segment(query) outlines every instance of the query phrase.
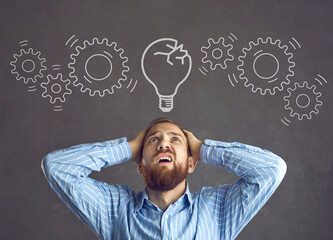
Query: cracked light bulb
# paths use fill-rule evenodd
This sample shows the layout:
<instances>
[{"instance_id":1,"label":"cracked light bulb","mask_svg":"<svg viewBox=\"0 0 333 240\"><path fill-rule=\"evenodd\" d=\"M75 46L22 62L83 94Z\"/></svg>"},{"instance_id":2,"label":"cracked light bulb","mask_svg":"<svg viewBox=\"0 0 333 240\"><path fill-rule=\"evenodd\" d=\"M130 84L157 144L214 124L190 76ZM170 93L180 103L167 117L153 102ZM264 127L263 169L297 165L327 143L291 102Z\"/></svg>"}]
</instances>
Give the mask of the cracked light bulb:
<instances>
[{"instance_id":1,"label":"cracked light bulb","mask_svg":"<svg viewBox=\"0 0 333 240\"><path fill-rule=\"evenodd\" d=\"M177 92L179 87L188 77L191 71L192 65L191 57L188 53L188 51L183 49L183 44L178 44L177 40L170 38L161 38L151 43L144 51L141 60L141 65L142 71L145 77L154 87L155 91L159 98L159 108L164 112L170 112L173 108L173 99Z\"/></svg>"}]
</instances>

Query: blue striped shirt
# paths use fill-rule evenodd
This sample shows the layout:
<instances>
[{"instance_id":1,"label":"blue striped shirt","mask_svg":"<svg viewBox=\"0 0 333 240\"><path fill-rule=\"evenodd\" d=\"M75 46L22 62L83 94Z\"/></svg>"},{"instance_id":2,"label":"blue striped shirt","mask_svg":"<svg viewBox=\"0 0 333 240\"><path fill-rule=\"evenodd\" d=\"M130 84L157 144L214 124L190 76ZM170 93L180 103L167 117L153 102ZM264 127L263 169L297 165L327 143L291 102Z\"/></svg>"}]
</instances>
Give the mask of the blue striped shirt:
<instances>
[{"instance_id":1,"label":"blue striped shirt","mask_svg":"<svg viewBox=\"0 0 333 240\"><path fill-rule=\"evenodd\" d=\"M234 239L266 202L281 182L286 172L287 167L285 162L278 156L266 150L236 142L228 143L210 140L205 140L200 152L202 162L216 166L222 167L242 178L233 184L226 184L215 187L202 187L197 193L191 193L187 184L185 193L164 212L149 200L146 190L138 193L133 192L128 185L112 185L89 178L89 174L94 171L131 160L132 154L126 137L114 140L97 143L77 145L66 149L55 151L45 156L42 162L42 169L50 185L67 206L101 239L193 239Z\"/></svg>"}]
</instances>

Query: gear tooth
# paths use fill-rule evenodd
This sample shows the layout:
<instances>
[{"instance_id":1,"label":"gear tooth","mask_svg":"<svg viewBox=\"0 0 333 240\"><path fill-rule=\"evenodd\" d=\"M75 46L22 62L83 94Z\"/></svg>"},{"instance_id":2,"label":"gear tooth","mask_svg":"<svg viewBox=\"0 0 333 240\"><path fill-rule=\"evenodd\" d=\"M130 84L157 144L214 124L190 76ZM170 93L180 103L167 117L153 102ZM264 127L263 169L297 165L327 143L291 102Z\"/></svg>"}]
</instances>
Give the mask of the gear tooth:
<instances>
[{"instance_id":1,"label":"gear tooth","mask_svg":"<svg viewBox=\"0 0 333 240\"><path fill-rule=\"evenodd\" d=\"M257 38L256 42L252 41L253 43L252 47L255 46L260 45L258 44L263 44L266 42L262 39L264 38L258 37L260 38Z\"/></svg>"},{"instance_id":2,"label":"gear tooth","mask_svg":"<svg viewBox=\"0 0 333 240\"><path fill-rule=\"evenodd\" d=\"M211 38L209 38L208 40L209 48L213 43L214 45L214 40Z\"/></svg>"},{"instance_id":3,"label":"gear tooth","mask_svg":"<svg viewBox=\"0 0 333 240\"><path fill-rule=\"evenodd\" d=\"M284 52L286 55L292 54L293 53L288 52L288 46L286 45L284 45L280 47Z\"/></svg>"},{"instance_id":4,"label":"gear tooth","mask_svg":"<svg viewBox=\"0 0 333 240\"><path fill-rule=\"evenodd\" d=\"M317 99L315 100L317 100L317 104L318 106L322 106L323 104L323 102Z\"/></svg>"},{"instance_id":5,"label":"gear tooth","mask_svg":"<svg viewBox=\"0 0 333 240\"><path fill-rule=\"evenodd\" d=\"M315 92L313 89L313 92L316 96L316 100L319 101L319 99L322 95L321 92Z\"/></svg>"},{"instance_id":6,"label":"gear tooth","mask_svg":"<svg viewBox=\"0 0 333 240\"><path fill-rule=\"evenodd\" d=\"M91 45L88 40L84 40L83 42L83 46L76 46L81 50L82 50L88 46L89 45Z\"/></svg>"},{"instance_id":7,"label":"gear tooth","mask_svg":"<svg viewBox=\"0 0 333 240\"><path fill-rule=\"evenodd\" d=\"M227 49L228 55L230 50L231 51L233 49L233 45L231 44L229 44L225 46Z\"/></svg>"},{"instance_id":8,"label":"gear tooth","mask_svg":"<svg viewBox=\"0 0 333 240\"><path fill-rule=\"evenodd\" d=\"M104 92L105 90L100 91L94 90L93 95L91 96L95 96L97 93L100 97L104 97Z\"/></svg>"},{"instance_id":9,"label":"gear tooth","mask_svg":"<svg viewBox=\"0 0 333 240\"><path fill-rule=\"evenodd\" d=\"M244 47L243 50L246 49L248 51L256 45L253 41L250 41L249 44L249 48ZM257 44L259 44L258 42Z\"/></svg>"},{"instance_id":10,"label":"gear tooth","mask_svg":"<svg viewBox=\"0 0 333 240\"><path fill-rule=\"evenodd\" d=\"M273 89L261 89L265 92L265 96L268 91L269 93L269 94L273 96L274 94L275 96L276 90L275 92L275 88L271 88Z\"/></svg>"},{"instance_id":11,"label":"gear tooth","mask_svg":"<svg viewBox=\"0 0 333 240\"><path fill-rule=\"evenodd\" d=\"M13 55L14 59L11 63L14 62L14 63L17 62L19 55L17 54L15 54Z\"/></svg>"},{"instance_id":12,"label":"gear tooth","mask_svg":"<svg viewBox=\"0 0 333 240\"><path fill-rule=\"evenodd\" d=\"M123 72L129 72L130 70L131 69L127 66L124 66L125 70L124 68Z\"/></svg>"},{"instance_id":13,"label":"gear tooth","mask_svg":"<svg viewBox=\"0 0 333 240\"><path fill-rule=\"evenodd\" d=\"M238 59L242 64L243 66L244 64L244 60L242 60L246 57L242 56L239 56Z\"/></svg>"},{"instance_id":14,"label":"gear tooth","mask_svg":"<svg viewBox=\"0 0 333 240\"><path fill-rule=\"evenodd\" d=\"M201 51L207 54L208 47L204 46L202 46L201 49Z\"/></svg>"},{"instance_id":15,"label":"gear tooth","mask_svg":"<svg viewBox=\"0 0 333 240\"><path fill-rule=\"evenodd\" d=\"M283 99L286 101L288 101L287 98L288 100L288 96L283 96Z\"/></svg>"},{"instance_id":16,"label":"gear tooth","mask_svg":"<svg viewBox=\"0 0 333 240\"><path fill-rule=\"evenodd\" d=\"M89 45L93 45L96 44L101 45L102 43L103 38L101 41L99 38L95 37L94 39L96 39L96 41L94 41Z\"/></svg>"},{"instance_id":17,"label":"gear tooth","mask_svg":"<svg viewBox=\"0 0 333 240\"><path fill-rule=\"evenodd\" d=\"M211 63L210 61L210 66L211 70L214 70L212 71L216 70L216 65L213 65L212 61Z\"/></svg>"},{"instance_id":18,"label":"gear tooth","mask_svg":"<svg viewBox=\"0 0 333 240\"><path fill-rule=\"evenodd\" d=\"M104 44L109 46L109 42L107 38L103 38L100 43L100 44Z\"/></svg>"},{"instance_id":19,"label":"gear tooth","mask_svg":"<svg viewBox=\"0 0 333 240\"><path fill-rule=\"evenodd\" d=\"M30 78L24 78L24 83L27 84L28 84L29 80L33 80Z\"/></svg>"},{"instance_id":20,"label":"gear tooth","mask_svg":"<svg viewBox=\"0 0 333 240\"><path fill-rule=\"evenodd\" d=\"M124 73L125 72L122 72L122 76L126 81L127 77ZM121 79L121 78L120 77L120 79Z\"/></svg>"},{"instance_id":21,"label":"gear tooth","mask_svg":"<svg viewBox=\"0 0 333 240\"><path fill-rule=\"evenodd\" d=\"M262 94L261 89L260 90L258 89L260 88L254 88L256 87L252 84L250 84L251 91L254 93L255 93L259 90L259 91L260 94L263 95L265 94Z\"/></svg>"},{"instance_id":22,"label":"gear tooth","mask_svg":"<svg viewBox=\"0 0 333 240\"><path fill-rule=\"evenodd\" d=\"M281 45L281 41L278 39L273 40L271 37L268 37L267 40L268 40L270 44L275 45L277 45L279 48Z\"/></svg>"},{"instance_id":23,"label":"gear tooth","mask_svg":"<svg viewBox=\"0 0 333 240\"><path fill-rule=\"evenodd\" d=\"M244 78L245 82L244 81L244 86L247 87L251 87L251 82L250 84L248 80L245 76Z\"/></svg>"},{"instance_id":24,"label":"gear tooth","mask_svg":"<svg viewBox=\"0 0 333 240\"><path fill-rule=\"evenodd\" d=\"M268 37L265 39L261 38L261 43L263 44L267 44L271 38L269 37Z\"/></svg>"},{"instance_id":25,"label":"gear tooth","mask_svg":"<svg viewBox=\"0 0 333 240\"><path fill-rule=\"evenodd\" d=\"M74 79L73 84L76 88L77 87L81 84L79 82L78 84L78 79L75 75L74 77L75 81Z\"/></svg>"},{"instance_id":26,"label":"gear tooth","mask_svg":"<svg viewBox=\"0 0 333 240\"><path fill-rule=\"evenodd\" d=\"M223 37L219 37L215 44L219 44L223 45L224 43L224 38Z\"/></svg>"},{"instance_id":27,"label":"gear tooth","mask_svg":"<svg viewBox=\"0 0 333 240\"><path fill-rule=\"evenodd\" d=\"M68 79L62 79L62 81L67 85L65 86L70 85L71 81Z\"/></svg>"},{"instance_id":28,"label":"gear tooth","mask_svg":"<svg viewBox=\"0 0 333 240\"><path fill-rule=\"evenodd\" d=\"M266 93L267 89L262 89L258 87L257 87L255 92L260 91L258 92L262 95L266 95Z\"/></svg>"},{"instance_id":29,"label":"gear tooth","mask_svg":"<svg viewBox=\"0 0 333 240\"><path fill-rule=\"evenodd\" d=\"M99 38L95 37L93 38L91 43L87 40L86 40L90 46L91 45L98 44L99 42L98 43L98 39Z\"/></svg>"},{"instance_id":30,"label":"gear tooth","mask_svg":"<svg viewBox=\"0 0 333 240\"><path fill-rule=\"evenodd\" d=\"M125 51L121 48L120 47L118 51L120 52L119 55L122 55L124 52ZM121 58L122 58L122 57L121 56Z\"/></svg>"},{"instance_id":31,"label":"gear tooth","mask_svg":"<svg viewBox=\"0 0 333 240\"><path fill-rule=\"evenodd\" d=\"M297 82L295 82L295 88L292 90L296 90L296 89L301 87L299 83Z\"/></svg>"},{"instance_id":32,"label":"gear tooth","mask_svg":"<svg viewBox=\"0 0 333 240\"><path fill-rule=\"evenodd\" d=\"M71 55L78 56L79 52L83 50L86 46L85 42L83 42L84 46L83 47L79 45L75 47L76 53L74 53Z\"/></svg>"}]
</instances>

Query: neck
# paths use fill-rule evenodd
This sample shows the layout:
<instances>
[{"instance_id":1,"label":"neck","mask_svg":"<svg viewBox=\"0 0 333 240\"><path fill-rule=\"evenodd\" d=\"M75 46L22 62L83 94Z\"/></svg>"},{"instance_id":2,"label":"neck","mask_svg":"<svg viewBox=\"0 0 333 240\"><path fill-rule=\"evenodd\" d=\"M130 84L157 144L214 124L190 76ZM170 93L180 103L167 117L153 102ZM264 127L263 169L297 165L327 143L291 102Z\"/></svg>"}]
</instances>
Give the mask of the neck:
<instances>
[{"instance_id":1,"label":"neck","mask_svg":"<svg viewBox=\"0 0 333 240\"><path fill-rule=\"evenodd\" d=\"M179 184L173 189L172 190L163 192L155 191L147 187L147 193L150 201L151 201L156 205L163 211L165 211L170 205L174 203L184 194L186 186L186 181L184 178L184 181Z\"/></svg>"}]
</instances>

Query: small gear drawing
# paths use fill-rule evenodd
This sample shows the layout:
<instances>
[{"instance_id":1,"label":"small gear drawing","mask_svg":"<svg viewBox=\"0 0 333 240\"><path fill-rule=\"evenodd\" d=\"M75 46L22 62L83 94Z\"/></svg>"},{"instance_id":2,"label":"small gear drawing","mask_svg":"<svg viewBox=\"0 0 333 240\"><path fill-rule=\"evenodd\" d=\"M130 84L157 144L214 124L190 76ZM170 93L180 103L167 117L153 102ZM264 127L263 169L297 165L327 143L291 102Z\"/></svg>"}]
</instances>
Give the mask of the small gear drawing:
<instances>
[{"instance_id":1,"label":"small gear drawing","mask_svg":"<svg viewBox=\"0 0 333 240\"><path fill-rule=\"evenodd\" d=\"M19 54L14 54L14 60L9 63L13 67L11 71L12 74L16 74L16 79L19 80L23 79L24 83L27 84L31 81L36 84L37 78L37 77L41 78L43 77L43 73L42 72L46 70L46 65L45 67L44 63L46 60L45 58L41 58L41 53L40 51L34 52L33 48L29 48L27 51L23 49L21 49Z\"/></svg>"},{"instance_id":2,"label":"small gear drawing","mask_svg":"<svg viewBox=\"0 0 333 240\"><path fill-rule=\"evenodd\" d=\"M233 48L232 44L225 44L225 41L223 37L221 37L216 41L215 41L211 38L208 39L208 46L205 46L201 47L201 51L206 55L202 58L202 63L209 63L210 65L210 70L215 70L219 65L222 69L226 69L228 60L229 61L231 61L235 58L229 53Z\"/></svg>"},{"instance_id":3,"label":"small gear drawing","mask_svg":"<svg viewBox=\"0 0 333 240\"><path fill-rule=\"evenodd\" d=\"M51 75L52 74L47 75L47 82L45 82L41 83L41 87L45 90L44 91L41 96L45 98L49 97L50 99L50 103L55 104L56 101L60 101L61 103L65 102L65 95L68 95L72 93L71 89L67 88L71 82L69 79L64 80L62 74L58 73L55 77Z\"/></svg>"},{"instance_id":4,"label":"small gear drawing","mask_svg":"<svg viewBox=\"0 0 333 240\"><path fill-rule=\"evenodd\" d=\"M276 90L282 91L284 83L286 85L290 83L290 79L288 79L294 75L292 68L296 65L292 60L294 54L287 52L288 48L287 45L282 45L280 40L274 40L270 37L265 38L267 39L258 38L256 42L251 41L248 48L245 47L242 49L243 55L238 57L240 63L236 68L241 72L239 78L245 80L244 85L247 87L251 87L252 92L256 92L258 91L263 95L268 94L274 95Z\"/></svg>"},{"instance_id":5,"label":"small gear drawing","mask_svg":"<svg viewBox=\"0 0 333 240\"><path fill-rule=\"evenodd\" d=\"M311 120L313 114L318 114L319 112L318 107L324 104L318 99L321 97L321 93L316 91L316 87L317 86L313 85L309 88L308 82L304 82L301 86L297 81L293 88L287 88L289 95L283 97L286 102L285 109L290 111L290 117L297 115L299 120L301 120L305 117Z\"/></svg>"},{"instance_id":6,"label":"small gear drawing","mask_svg":"<svg viewBox=\"0 0 333 240\"><path fill-rule=\"evenodd\" d=\"M97 94L101 97L105 96L106 93L110 94L114 94L114 88L122 88L122 82L127 80L125 73L129 71L129 67L126 65L128 58L123 56L124 50L121 48L117 48L117 44L114 42L111 43L105 38L100 41L96 37L91 41L85 40L82 46L76 46L76 53L70 55L72 62L67 65L71 70L70 75L73 79L73 85L80 87L81 92L88 92L90 96L94 96Z\"/></svg>"}]
</instances>

